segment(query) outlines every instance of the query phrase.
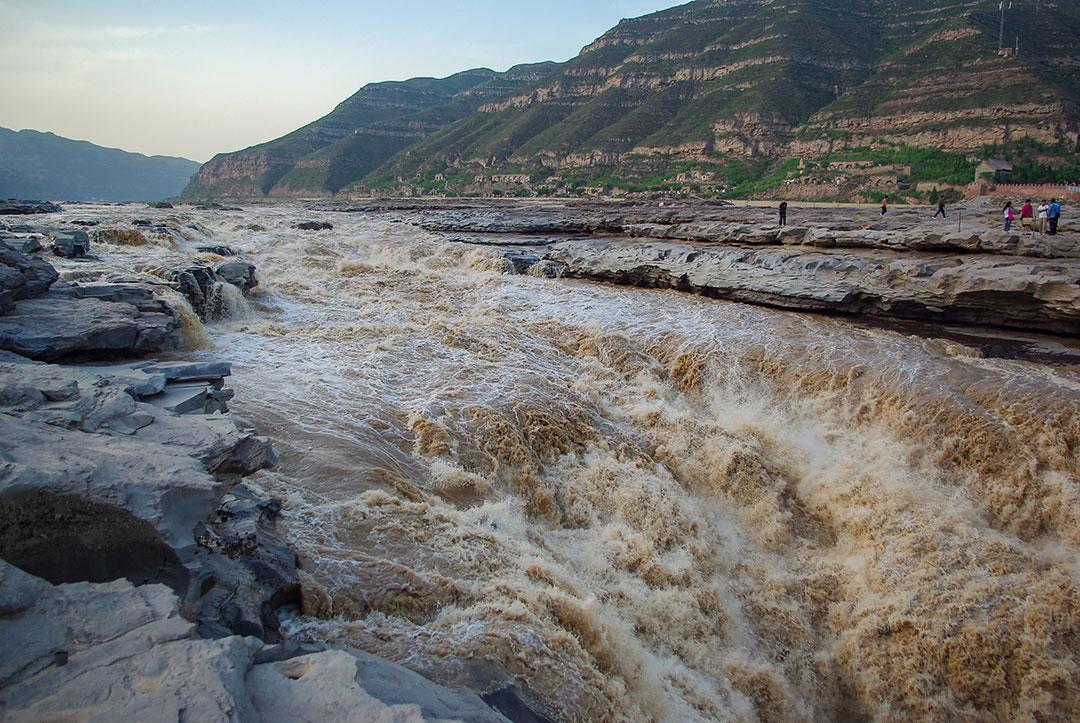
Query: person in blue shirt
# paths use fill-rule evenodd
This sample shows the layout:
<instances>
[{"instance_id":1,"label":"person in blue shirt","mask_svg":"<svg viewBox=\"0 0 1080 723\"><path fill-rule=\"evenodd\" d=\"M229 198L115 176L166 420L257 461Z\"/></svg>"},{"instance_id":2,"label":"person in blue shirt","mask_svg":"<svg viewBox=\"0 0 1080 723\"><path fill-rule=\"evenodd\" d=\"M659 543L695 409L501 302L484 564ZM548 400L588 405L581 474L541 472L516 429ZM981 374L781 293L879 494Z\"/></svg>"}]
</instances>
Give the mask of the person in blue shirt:
<instances>
[{"instance_id":1,"label":"person in blue shirt","mask_svg":"<svg viewBox=\"0 0 1080 723\"><path fill-rule=\"evenodd\" d=\"M1056 199L1051 199L1051 203L1048 209L1049 233L1051 235L1056 235L1061 211L1061 207Z\"/></svg>"}]
</instances>

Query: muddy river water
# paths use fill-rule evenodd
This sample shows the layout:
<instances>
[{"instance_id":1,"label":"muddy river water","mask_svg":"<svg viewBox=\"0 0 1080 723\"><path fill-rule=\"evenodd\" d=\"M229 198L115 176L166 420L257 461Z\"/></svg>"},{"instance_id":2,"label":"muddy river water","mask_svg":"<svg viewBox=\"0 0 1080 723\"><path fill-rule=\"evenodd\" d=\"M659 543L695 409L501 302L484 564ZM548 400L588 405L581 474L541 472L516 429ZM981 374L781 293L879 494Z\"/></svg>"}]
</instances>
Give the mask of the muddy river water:
<instances>
[{"instance_id":1,"label":"muddy river water","mask_svg":"<svg viewBox=\"0 0 1080 723\"><path fill-rule=\"evenodd\" d=\"M292 635L356 646L400 662L443 683L486 689L510 683L534 709L557 720L1075 719L1080 716L1080 367L983 357L974 346L683 294L510 274L498 250L450 243L410 226L363 214L335 214L333 230L314 234L293 228L303 210L284 206L194 215L207 238L235 247L257 265L262 286L229 320L206 326L207 348L189 355L233 360L234 414L273 438L282 460L255 483L286 502L282 525L303 560L304 606L289 622ZM119 264L157 250L102 248L104 262ZM104 218L121 211L95 206L80 212Z\"/></svg>"}]
</instances>

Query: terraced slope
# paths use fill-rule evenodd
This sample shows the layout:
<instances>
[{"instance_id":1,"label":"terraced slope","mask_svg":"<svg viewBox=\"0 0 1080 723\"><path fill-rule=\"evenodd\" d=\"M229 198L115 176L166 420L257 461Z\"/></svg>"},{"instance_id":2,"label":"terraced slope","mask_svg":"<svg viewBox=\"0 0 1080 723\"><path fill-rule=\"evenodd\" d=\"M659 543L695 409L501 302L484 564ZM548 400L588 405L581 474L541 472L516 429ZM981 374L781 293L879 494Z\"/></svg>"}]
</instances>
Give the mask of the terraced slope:
<instances>
[{"instance_id":1,"label":"terraced slope","mask_svg":"<svg viewBox=\"0 0 1080 723\"><path fill-rule=\"evenodd\" d=\"M327 115L279 139L233 153L218 154L205 165L183 194L188 197L235 196L239 197L327 195L378 167L396 152L469 114L482 104L510 94L546 75L556 64L544 63L517 66L502 74L488 69L473 69L443 79L425 78L368 84Z\"/></svg>"},{"instance_id":2,"label":"terraced slope","mask_svg":"<svg viewBox=\"0 0 1080 723\"><path fill-rule=\"evenodd\" d=\"M375 178L408 177L459 167L525 171L542 178L544 168L571 173L589 167L616 178L686 169L688 162L713 164L720 173L734 160L810 158L885 142L965 153L1027 137L1049 146L1076 146L1080 98L1080 44L1076 43L1080 5L1060 3L1019 3L1007 20L1006 39L1020 38L1020 55L999 55L997 1L947 2L943 0L732 0L700 1L620 23L530 92L480 108L480 112L423 141L379 170ZM757 164L757 173L765 173L769 164Z\"/></svg>"},{"instance_id":3,"label":"terraced slope","mask_svg":"<svg viewBox=\"0 0 1080 723\"><path fill-rule=\"evenodd\" d=\"M1000 19L997 3L970 1L954 7L938 2L907 0L895 13L880 18L882 57L867 80L845 91L838 100L815 115L801 131L793 152L812 155L835 148L865 145L874 138L885 135L895 142L964 152L1024 137L1051 145L1076 135L1080 82L1080 5L1073 3L1040 3L1016 2L1008 17L1003 39L1011 50L1020 47L1019 54L998 54Z\"/></svg>"},{"instance_id":4,"label":"terraced slope","mask_svg":"<svg viewBox=\"0 0 1080 723\"><path fill-rule=\"evenodd\" d=\"M620 23L564 65L527 66L500 76L477 70L446 80L369 86L325 119L269 145L212 161L214 173L200 174L199 191L285 195L320 191L355 193L553 193L610 189L629 191L690 186L710 192L748 194L798 176L799 158L821 167L852 154L887 150L902 174L911 147L953 155L934 159L946 174L923 168L909 179L954 182L974 175L966 160L1023 141L1030 152L1018 162L1080 164L1080 2L1015 0L1004 33L1011 52L1000 53L998 0L700 0ZM421 82L425 105L391 111L368 98L409 91Z\"/></svg>"}]
</instances>

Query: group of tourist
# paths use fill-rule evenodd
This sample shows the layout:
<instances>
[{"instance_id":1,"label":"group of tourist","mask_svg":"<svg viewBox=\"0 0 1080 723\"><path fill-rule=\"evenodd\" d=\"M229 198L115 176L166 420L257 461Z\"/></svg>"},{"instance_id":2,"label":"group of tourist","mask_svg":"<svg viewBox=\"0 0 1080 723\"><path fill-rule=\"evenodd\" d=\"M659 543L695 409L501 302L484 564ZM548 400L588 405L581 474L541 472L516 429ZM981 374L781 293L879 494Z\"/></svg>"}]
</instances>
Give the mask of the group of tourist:
<instances>
[{"instance_id":1,"label":"group of tourist","mask_svg":"<svg viewBox=\"0 0 1080 723\"><path fill-rule=\"evenodd\" d=\"M1036 208L1030 199L1026 200L1020 211L1020 215L1022 226L1022 232L1056 235L1061 215L1061 205L1056 198L1048 201L1044 199ZM1013 206L1012 201L1007 201L1002 210L1004 221L1004 228L1006 232L1010 231L1016 216ZM779 204L779 225L784 227L787 223L788 202L784 201ZM945 200L940 200L934 218L938 217L947 218ZM888 211L888 196L882 202L880 214L884 216Z\"/></svg>"},{"instance_id":2,"label":"group of tourist","mask_svg":"<svg viewBox=\"0 0 1080 723\"><path fill-rule=\"evenodd\" d=\"M1020 211L1022 232L1029 232L1033 235L1037 232L1041 234L1056 235L1061 214L1061 205L1056 198L1048 201L1044 198L1036 209L1033 205L1031 199L1026 200ZM1004 230L1007 232L1011 230L1012 224L1015 219L1015 212L1011 201L1007 201L1002 210L1004 221Z\"/></svg>"}]
</instances>

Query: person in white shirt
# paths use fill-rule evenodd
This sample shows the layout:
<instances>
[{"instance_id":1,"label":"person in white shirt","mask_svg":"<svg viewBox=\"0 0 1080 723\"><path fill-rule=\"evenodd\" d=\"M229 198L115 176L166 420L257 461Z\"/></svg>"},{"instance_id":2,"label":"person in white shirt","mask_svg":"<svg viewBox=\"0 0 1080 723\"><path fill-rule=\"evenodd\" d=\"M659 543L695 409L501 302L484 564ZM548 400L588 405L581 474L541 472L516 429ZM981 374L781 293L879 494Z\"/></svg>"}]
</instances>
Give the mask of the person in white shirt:
<instances>
[{"instance_id":1,"label":"person in white shirt","mask_svg":"<svg viewBox=\"0 0 1080 723\"><path fill-rule=\"evenodd\" d=\"M1038 220L1037 225L1040 234L1045 234L1048 220L1049 205L1047 201L1043 199L1037 209L1037 216Z\"/></svg>"}]
</instances>

